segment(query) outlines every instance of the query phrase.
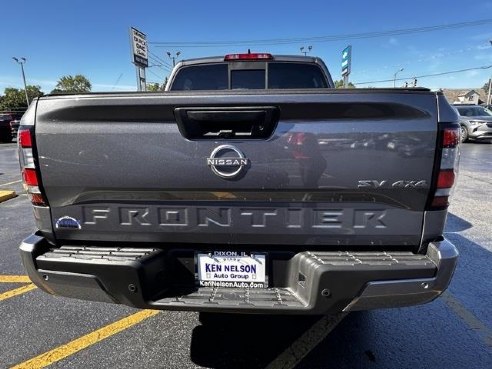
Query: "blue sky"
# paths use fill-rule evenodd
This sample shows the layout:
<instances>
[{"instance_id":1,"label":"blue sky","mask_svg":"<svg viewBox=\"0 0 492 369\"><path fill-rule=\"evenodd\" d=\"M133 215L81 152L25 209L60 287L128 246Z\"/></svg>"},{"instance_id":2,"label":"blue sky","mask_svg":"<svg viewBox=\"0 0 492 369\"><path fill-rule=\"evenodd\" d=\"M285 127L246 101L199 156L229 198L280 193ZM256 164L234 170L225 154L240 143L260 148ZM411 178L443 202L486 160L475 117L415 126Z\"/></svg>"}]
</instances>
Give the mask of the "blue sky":
<instances>
[{"instance_id":1,"label":"blue sky","mask_svg":"<svg viewBox=\"0 0 492 369\"><path fill-rule=\"evenodd\" d=\"M350 79L353 83L392 79L396 70L404 68L397 77L410 77L492 65L492 24L430 32L328 42L295 42L291 44L257 45L254 40L303 38L384 31L466 22L492 18L492 1L473 1L456 7L454 1L428 0L398 1L292 1L172 1L46 0L42 1L15 0L2 2L2 31L0 35L0 94L7 87L22 88L20 69L11 57L27 57L25 67L28 84L40 85L45 93L51 91L60 77L64 75L84 74L93 83L93 91L135 90L136 86L135 70L130 61L129 27L133 26L147 34L152 56L147 74L148 81L161 82L168 73L169 59L165 52L181 52L182 59L246 51L249 46L252 51L270 52L276 54L298 54L301 46L314 46L310 54L323 57L335 79L340 79L341 51L350 43L353 48L352 72ZM419 85L431 88L480 88L492 74L492 68L419 79ZM192 41L250 41L247 46L179 47L162 47L156 42L181 43ZM393 82L368 84L374 87L392 86Z\"/></svg>"}]
</instances>

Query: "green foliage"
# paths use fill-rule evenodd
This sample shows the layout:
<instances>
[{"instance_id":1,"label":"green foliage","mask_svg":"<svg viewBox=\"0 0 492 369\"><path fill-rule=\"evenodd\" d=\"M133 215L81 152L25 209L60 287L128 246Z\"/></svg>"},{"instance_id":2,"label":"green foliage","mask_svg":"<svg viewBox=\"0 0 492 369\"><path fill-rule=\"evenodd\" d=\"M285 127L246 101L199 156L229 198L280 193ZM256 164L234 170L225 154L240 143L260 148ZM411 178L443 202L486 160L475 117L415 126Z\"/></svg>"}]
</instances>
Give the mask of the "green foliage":
<instances>
[{"instance_id":1,"label":"green foliage","mask_svg":"<svg viewBox=\"0 0 492 369\"><path fill-rule=\"evenodd\" d=\"M489 81L486 81L482 88L483 88L483 89L487 95L488 93L489 85Z\"/></svg>"},{"instance_id":2,"label":"green foliage","mask_svg":"<svg viewBox=\"0 0 492 369\"><path fill-rule=\"evenodd\" d=\"M52 94L69 93L86 93L91 91L92 87L91 83L85 76L81 75L76 75L74 76L70 75L62 76L59 80L53 91L51 91Z\"/></svg>"},{"instance_id":3,"label":"green foliage","mask_svg":"<svg viewBox=\"0 0 492 369\"><path fill-rule=\"evenodd\" d=\"M5 88L4 95L0 97L0 111L17 110L23 110L27 108L27 104L24 89L9 88ZM37 97L45 95L41 90L40 86L28 85L27 88L27 93L30 101Z\"/></svg>"},{"instance_id":4,"label":"green foliage","mask_svg":"<svg viewBox=\"0 0 492 369\"><path fill-rule=\"evenodd\" d=\"M161 86L157 83L149 83L148 85L147 83L146 90L149 92L159 92L163 90L162 86Z\"/></svg>"},{"instance_id":5,"label":"green foliage","mask_svg":"<svg viewBox=\"0 0 492 369\"><path fill-rule=\"evenodd\" d=\"M335 82L334 80L335 86L335 88L344 88L343 85L343 80L336 80ZM348 88L356 88L356 87L351 81L350 83L349 81L347 89Z\"/></svg>"}]
</instances>

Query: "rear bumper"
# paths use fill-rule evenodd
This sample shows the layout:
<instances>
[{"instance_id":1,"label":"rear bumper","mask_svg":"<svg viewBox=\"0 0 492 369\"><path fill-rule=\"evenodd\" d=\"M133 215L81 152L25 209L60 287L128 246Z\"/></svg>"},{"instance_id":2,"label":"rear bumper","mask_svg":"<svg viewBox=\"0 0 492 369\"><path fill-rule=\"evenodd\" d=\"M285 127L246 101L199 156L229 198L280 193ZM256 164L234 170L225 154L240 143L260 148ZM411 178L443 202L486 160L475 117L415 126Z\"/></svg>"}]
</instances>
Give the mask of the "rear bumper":
<instances>
[{"instance_id":1,"label":"rear bumper","mask_svg":"<svg viewBox=\"0 0 492 369\"><path fill-rule=\"evenodd\" d=\"M41 289L52 294L88 300L118 303L141 308L220 312L261 313L320 314L416 305L432 301L446 289L452 277L458 257L457 249L447 240L431 243L425 256L408 252L328 252L270 253L269 274L269 289L198 288L194 280L194 250L169 250L134 248L65 246L59 249L53 249L46 239L37 235L31 235L20 246L21 257L30 279Z\"/></svg>"}]
</instances>

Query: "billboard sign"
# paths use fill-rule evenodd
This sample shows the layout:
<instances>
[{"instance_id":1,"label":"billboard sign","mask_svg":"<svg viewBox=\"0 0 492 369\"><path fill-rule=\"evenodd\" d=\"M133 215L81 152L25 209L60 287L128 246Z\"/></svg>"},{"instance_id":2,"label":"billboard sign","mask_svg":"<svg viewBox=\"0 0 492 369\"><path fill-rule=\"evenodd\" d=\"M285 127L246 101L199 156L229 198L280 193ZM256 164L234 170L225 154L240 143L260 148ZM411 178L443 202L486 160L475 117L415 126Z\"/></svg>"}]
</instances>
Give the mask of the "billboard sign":
<instances>
[{"instance_id":1,"label":"billboard sign","mask_svg":"<svg viewBox=\"0 0 492 369\"><path fill-rule=\"evenodd\" d=\"M132 27L131 26L130 33L133 59L132 61L136 66L143 67L148 67L148 51L146 38L145 34Z\"/></svg>"},{"instance_id":2,"label":"billboard sign","mask_svg":"<svg viewBox=\"0 0 492 369\"><path fill-rule=\"evenodd\" d=\"M351 53L352 49L351 45L348 45L342 52L342 76L347 76L350 74L351 70Z\"/></svg>"}]
</instances>

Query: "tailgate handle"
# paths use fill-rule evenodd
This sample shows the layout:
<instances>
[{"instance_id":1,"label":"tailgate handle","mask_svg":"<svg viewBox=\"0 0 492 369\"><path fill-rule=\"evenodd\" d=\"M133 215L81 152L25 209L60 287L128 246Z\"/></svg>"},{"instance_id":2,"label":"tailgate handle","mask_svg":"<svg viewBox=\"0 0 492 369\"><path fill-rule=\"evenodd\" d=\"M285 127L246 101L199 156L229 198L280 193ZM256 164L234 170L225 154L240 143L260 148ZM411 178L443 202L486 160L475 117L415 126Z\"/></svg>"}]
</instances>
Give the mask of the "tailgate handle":
<instances>
[{"instance_id":1,"label":"tailgate handle","mask_svg":"<svg viewBox=\"0 0 492 369\"><path fill-rule=\"evenodd\" d=\"M191 140L202 139L267 139L273 134L279 119L279 107L268 106L266 107L221 107L199 108L176 108L174 112L178 127L182 135L186 138Z\"/></svg>"}]
</instances>

